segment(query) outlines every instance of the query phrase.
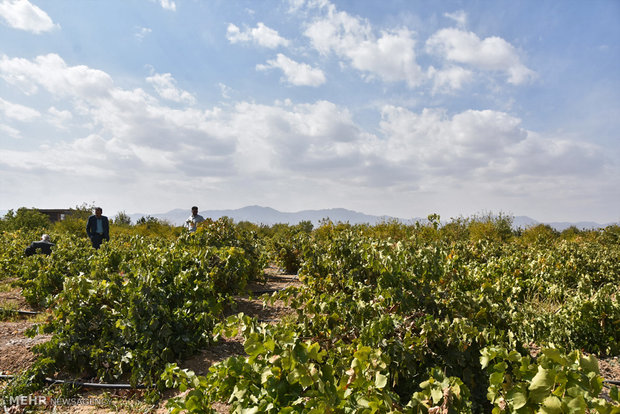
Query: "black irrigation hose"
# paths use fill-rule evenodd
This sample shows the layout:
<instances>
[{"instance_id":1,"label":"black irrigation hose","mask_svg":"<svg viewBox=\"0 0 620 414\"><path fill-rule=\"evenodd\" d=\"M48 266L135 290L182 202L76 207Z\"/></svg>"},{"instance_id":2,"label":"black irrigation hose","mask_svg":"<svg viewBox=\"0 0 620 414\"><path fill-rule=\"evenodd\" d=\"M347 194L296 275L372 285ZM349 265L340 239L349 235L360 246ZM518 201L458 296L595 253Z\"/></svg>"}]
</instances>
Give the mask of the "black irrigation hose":
<instances>
[{"instance_id":1,"label":"black irrigation hose","mask_svg":"<svg viewBox=\"0 0 620 414\"><path fill-rule=\"evenodd\" d=\"M45 378L45 382L53 384L67 384L76 386L92 388L115 389L143 389L147 388L147 386L140 384L133 386L130 384L117 384L95 383L89 383L67 380L60 380L49 378ZM614 385L620 386L620 381L614 380L604 380L604 383ZM15 375L6 375L0 374L0 380L5 379L13 379Z\"/></svg>"},{"instance_id":2,"label":"black irrigation hose","mask_svg":"<svg viewBox=\"0 0 620 414\"><path fill-rule=\"evenodd\" d=\"M257 295L256 294L260 295L269 293L273 293L278 292L282 289L268 289L266 290L255 291L249 292L253 295Z\"/></svg>"},{"instance_id":3,"label":"black irrigation hose","mask_svg":"<svg viewBox=\"0 0 620 414\"><path fill-rule=\"evenodd\" d=\"M92 388L117 389L143 389L148 387L140 383L139 385L133 386L130 384L117 384L95 383L82 382L67 380L60 380L49 378L45 378L45 381L52 384L66 384L76 386Z\"/></svg>"},{"instance_id":4,"label":"black irrigation hose","mask_svg":"<svg viewBox=\"0 0 620 414\"><path fill-rule=\"evenodd\" d=\"M6 312L9 313L15 313L27 315L34 315L39 314L42 312L34 311L20 310L10 309L0 308L0 313Z\"/></svg>"},{"instance_id":5,"label":"black irrigation hose","mask_svg":"<svg viewBox=\"0 0 620 414\"><path fill-rule=\"evenodd\" d=\"M61 380L50 378L45 378L45 382L52 384L64 384L83 387L94 388L117 389L142 389L147 388L147 386L140 384L133 386L130 384L117 384L95 383L82 382L69 380ZM0 379L13 379L15 375L0 375Z\"/></svg>"}]
</instances>

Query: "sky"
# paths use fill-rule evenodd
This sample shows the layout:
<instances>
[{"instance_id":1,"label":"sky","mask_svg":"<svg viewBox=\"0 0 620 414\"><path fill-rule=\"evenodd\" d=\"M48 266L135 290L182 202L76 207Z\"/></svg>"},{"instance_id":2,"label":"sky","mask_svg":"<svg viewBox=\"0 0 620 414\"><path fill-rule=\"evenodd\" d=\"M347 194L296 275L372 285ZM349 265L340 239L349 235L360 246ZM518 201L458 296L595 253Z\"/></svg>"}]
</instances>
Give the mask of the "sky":
<instances>
[{"instance_id":1,"label":"sky","mask_svg":"<svg viewBox=\"0 0 620 414\"><path fill-rule=\"evenodd\" d=\"M0 0L0 211L22 207L63 208L96 203L112 218L117 212L157 214L198 204L201 211L259 205L291 212L308 209L345 208L370 214L410 218L436 213L445 219L491 212L530 217L540 221L620 222L620 1L614 0L483 0L475 1L387 0L265 0L261 1L213 0Z\"/></svg>"}]
</instances>

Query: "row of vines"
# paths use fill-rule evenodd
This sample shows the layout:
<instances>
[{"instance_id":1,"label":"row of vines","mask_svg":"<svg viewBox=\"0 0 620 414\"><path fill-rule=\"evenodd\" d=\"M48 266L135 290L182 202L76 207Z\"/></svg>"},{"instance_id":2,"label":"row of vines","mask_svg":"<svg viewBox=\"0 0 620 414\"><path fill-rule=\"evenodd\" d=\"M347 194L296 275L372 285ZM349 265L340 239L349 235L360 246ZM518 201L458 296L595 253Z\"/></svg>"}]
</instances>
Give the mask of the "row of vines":
<instances>
[{"instance_id":1,"label":"row of vines","mask_svg":"<svg viewBox=\"0 0 620 414\"><path fill-rule=\"evenodd\" d=\"M262 324L244 315L233 317L216 329L218 336L244 335L246 355L231 358L213 367L205 378L170 365L164 375L169 385L192 389L188 396L171 404L176 411L207 412L214 401L227 401L236 412L284 413L288 412L447 413L488 412L549 413L582 412L620 413L617 388L611 388L609 401L599 397L604 385L595 356L618 355L620 351L620 248L617 228L610 229L595 237L553 241L543 237L526 238L514 237L504 241L487 238L458 240L442 237L438 223L421 228L353 226L326 224L311 232L301 230L288 232L288 243L278 240L276 251L283 266L298 267L302 288L284 291L270 299L284 300L297 311L295 316L277 325Z\"/></svg>"},{"instance_id":2,"label":"row of vines","mask_svg":"<svg viewBox=\"0 0 620 414\"><path fill-rule=\"evenodd\" d=\"M214 326L222 319L222 310L230 301L231 295L242 291L247 282L261 277L265 262L263 250L255 233L240 229L229 220L207 221L195 234L184 234L175 239L124 235L117 236L97 250L93 249L87 239L70 234L54 235L55 246L52 256L38 255L22 257L23 246L35 235L31 232L5 233L2 238L3 252L0 264L4 275L12 275L30 305L47 313L46 321L32 329L30 334L44 333L53 335L50 340L34 347L38 360L31 369L14 379L5 389L5 395L26 395L42 387L45 377L95 378L103 382L123 382L150 387L149 400L157 400L164 386L160 376L167 364L187 357L211 344Z\"/></svg>"},{"instance_id":3,"label":"row of vines","mask_svg":"<svg viewBox=\"0 0 620 414\"><path fill-rule=\"evenodd\" d=\"M95 252L83 236L67 233L53 235L56 243L52 256L22 257L23 246L37 235L23 230L4 232L0 238L0 268L33 307L47 311L47 320L31 331L51 334L51 340L36 346L37 363L4 387L3 395L23 395L41 388L44 377L70 376L150 386L149 400L157 400L166 387L190 392L167 403L172 412L212 412L214 402L225 402L238 413L469 413L585 413L620 413L618 389L603 382L596 358L620 355L620 230L616 227L560 237L545 230L516 233L501 221L461 222L440 226L436 216L425 225L382 224L377 226L324 223L314 230L310 223L267 228L223 219L204 222L196 233L170 237L151 237L123 232ZM265 301L284 301L296 312L272 325L242 314L223 319L223 310L249 281L260 279L269 260L300 276L301 286L276 293ZM220 339L242 335L246 355L234 356L212 366L205 377L178 367L176 363Z\"/></svg>"}]
</instances>

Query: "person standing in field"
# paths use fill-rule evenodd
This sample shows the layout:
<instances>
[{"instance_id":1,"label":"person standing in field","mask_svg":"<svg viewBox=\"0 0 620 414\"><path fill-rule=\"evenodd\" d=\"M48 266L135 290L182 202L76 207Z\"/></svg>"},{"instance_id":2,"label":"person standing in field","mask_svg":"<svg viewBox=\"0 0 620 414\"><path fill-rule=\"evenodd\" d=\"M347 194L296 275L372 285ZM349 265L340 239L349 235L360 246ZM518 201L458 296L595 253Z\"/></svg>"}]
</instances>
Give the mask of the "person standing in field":
<instances>
[{"instance_id":1,"label":"person standing in field","mask_svg":"<svg viewBox=\"0 0 620 414\"><path fill-rule=\"evenodd\" d=\"M92 245L95 249L99 248L103 240L109 241L109 222L107 217L102 215L102 207L95 207L95 214L89 217L87 223L86 227L86 231L88 235L91 240Z\"/></svg>"},{"instance_id":2,"label":"person standing in field","mask_svg":"<svg viewBox=\"0 0 620 414\"><path fill-rule=\"evenodd\" d=\"M29 256L33 255L39 251L44 254L49 255L52 253L51 248L54 244L50 240L50 236L47 234L43 234L40 241L33 241L25 250L25 256Z\"/></svg>"},{"instance_id":3,"label":"person standing in field","mask_svg":"<svg viewBox=\"0 0 620 414\"><path fill-rule=\"evenodd\" d=\"M191 209L192 212L188 219L187 219L185 223L190 233L191 233L195 232L197 228L197 224L204 221L205 220L202 216L198 214L198 207L194 205Z\"/></svg>"}]
</instances>

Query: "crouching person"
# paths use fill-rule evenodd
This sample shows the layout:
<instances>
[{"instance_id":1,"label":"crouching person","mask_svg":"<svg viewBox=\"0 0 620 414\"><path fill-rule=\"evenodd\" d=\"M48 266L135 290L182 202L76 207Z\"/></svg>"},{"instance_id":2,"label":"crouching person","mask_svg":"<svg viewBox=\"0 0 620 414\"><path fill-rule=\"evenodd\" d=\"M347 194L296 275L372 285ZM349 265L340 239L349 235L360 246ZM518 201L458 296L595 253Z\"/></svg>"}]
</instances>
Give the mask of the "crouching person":
<instances>
[{"instance_id":1,"label":"crouching person","mask_svg":"<svg viewBox=\"0 0 620 414\"><path fill-rule=\"evenodd\" d=\"M38 252L48 255L52 253L51 247L55 244L51 243L49 235L43 234L40 241L33 241L25 250L25 256L29 256L33 255Z\"/></svg>"}]
</instances>

